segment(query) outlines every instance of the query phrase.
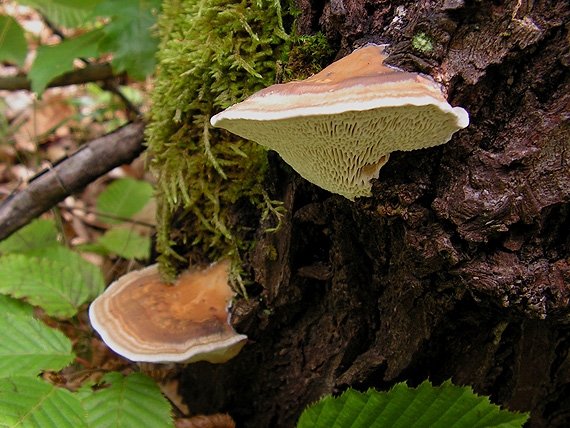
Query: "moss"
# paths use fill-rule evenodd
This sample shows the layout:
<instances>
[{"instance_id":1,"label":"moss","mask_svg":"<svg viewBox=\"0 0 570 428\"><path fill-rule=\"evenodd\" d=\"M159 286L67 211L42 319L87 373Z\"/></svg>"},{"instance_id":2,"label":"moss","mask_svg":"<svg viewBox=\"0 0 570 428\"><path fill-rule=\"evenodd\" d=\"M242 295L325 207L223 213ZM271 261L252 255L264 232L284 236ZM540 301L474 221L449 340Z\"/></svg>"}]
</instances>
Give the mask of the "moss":
<instances>
[{"instance_id":1,"label":"moss","mask_svg":"<svg viewBox=\"0 0 570 428\"><path fill-rule=\"evenodd\" d=\"M307 78L316 73L320 72L324 66L329 65L332 61L333 57L337 50L331 46L325 36L320 32L315 35L294 36L291 40L291 47L287 66L285 67L284 80L303 79Z\"/></svg>"},{"instance_id":2,"label":"moss","mask_svg":"<svg viewBox=\"0 0 570 428\"><path fill-rule=\"evenodd\" d=\"M412 40L412 44L413 48L423 53L427 53L433 51L433 45L430 37L423 32L419 32L414 35Z\"/></svg>"},{"instance_id":3,"label":"moss","mask_svg":"<svg viewBox=\"0 0 570 428\"><path fill-rule=\"evenodd\" d=\"M275 209L264 192L262 185L266 168L266 150L255 143L244 141L224 131L212 128L209 123L210 116L275 82L277 61L286 62L289 42L283 27L281 6L278 0L231 1L227 0L165 0L158 22L158 32L161 40L158 56L158 65L147 132L150 166L157 178L158 221L157 246L163 274L172 276L179 260L186 262L178 251L192 246L197 255L212 261L224 257L238 258L238 251L251 247L251 242L244 242L240 224L229 220L236 205L246 203L261 215ZM181 222L176 227L172 226L173 221Z\"/></svg>"}]
</instances>

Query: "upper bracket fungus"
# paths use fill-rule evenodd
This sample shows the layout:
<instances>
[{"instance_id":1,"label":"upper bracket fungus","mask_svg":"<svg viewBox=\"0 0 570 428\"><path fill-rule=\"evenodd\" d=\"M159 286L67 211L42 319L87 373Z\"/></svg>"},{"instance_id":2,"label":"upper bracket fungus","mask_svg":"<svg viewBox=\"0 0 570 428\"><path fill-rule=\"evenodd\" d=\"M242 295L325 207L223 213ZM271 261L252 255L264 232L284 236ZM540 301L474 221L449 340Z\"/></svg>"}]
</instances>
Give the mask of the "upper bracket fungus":
<instances>
[{"instance_id":1,"label":"upper bracket fungus","mask_svg":"<svg viewBox=\"0 0 570 428\"><path fill-rule=\"evenodd\" d=\"M123 276L113 283L90 305L89 314L91 324L110 348L117 353L133 361L146 362L192 362L204 360L214 363L222 363L237 355L246 342L247 336L236 333L229 323L228 304L234 294L228 283L229 262L224 261L211 265L208 269L183 272L174 284L167 284L161 280L156 263L139 271L133 271Z\"/></svg>"},{"instance_id":2,"label":"upper bracket fungus","mask_svg":"<svg viewBox=\"0 0 570 428\"><path fill-rule=\"evenodd\" d=\"M304 178L321 187L350 199L371 195L371 178L378 178L380 169L387 161L390 153L397 150L405 151L436 146L448 142L453 133L469 124L468 112L459 107L453 108L448 104L440 86L429 77L385 66L383 62L387 58L382 45L368 45L335 62L306 80L273 85L254 94L242 102L232 106L211 118L211 125L225 129L275 150Z\"/></svg>"}]
</instances>

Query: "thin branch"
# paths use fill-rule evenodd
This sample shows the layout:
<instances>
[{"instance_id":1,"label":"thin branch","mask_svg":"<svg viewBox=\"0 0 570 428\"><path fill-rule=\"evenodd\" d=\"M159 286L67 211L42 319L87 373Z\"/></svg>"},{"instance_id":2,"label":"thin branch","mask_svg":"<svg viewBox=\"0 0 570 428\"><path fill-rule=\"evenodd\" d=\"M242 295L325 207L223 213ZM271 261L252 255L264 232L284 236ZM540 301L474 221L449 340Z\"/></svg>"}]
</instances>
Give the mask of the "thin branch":
<instances>
[{"instance_id":1,"label":"thin branch","mask_svg":"<svg viewBox=\"0 0 570 428\"><path fill-rule=\"evenodd\" d=\"M142 221L129 218L123 216L115 215L107 213L103 213L97 210L83 207L75 206L71 206L62 204L58 204L58 208L74 215L73 211L79 211L83 212L87 214L94 214L98 217L105 218L127 222L131 224L149 228L155 228L157 225Z\"/></svg>"},{"instance_id":2,"label":"thin branch","mask_svg":"<svg viewBox=\"0 0 570 428\"><path fill-rule=\"evenodd\" d=\"M100 176L118 166L129 163L137 157L144 149L143 143L145 124L141 122L135 122L127 125L112 133L92 141L81 147L78 151L52 167L33 178L24 189L6 199L0 206L0 240L5 238L43 213L56 205L68 196L80 191L87 185Z\"/></svg>"},{"instance_id":3,"label":"thin branch","mask_svg":"<svg viewBox=\"0 0 570 428\"><path fill-rule=\"evenodd\" d=\"M90 64L83 68L66 73L52 80L47 87L58 87L100 81L107 81L116 78L109 63L102 64ZM7 90L11 91L22 90L31 90L31 81L24 75L15 75L17 76L0 77L0 90Z\"/></svg>"},{"instance_id":4,"label":"thin branch","mask_svg":"<svg viewBox=\"0 0 570 428\"><path fill-rule=\"evenodd\" d=\"M135 104L131 102L121 89L119 85L116 81L105 81L100 87L105 90L109 91L119 97L119 98L125 106L128 111L130 120L135 120L138 118L142 118L142 115L139 109Z\"/></svg>"}]
</instances>

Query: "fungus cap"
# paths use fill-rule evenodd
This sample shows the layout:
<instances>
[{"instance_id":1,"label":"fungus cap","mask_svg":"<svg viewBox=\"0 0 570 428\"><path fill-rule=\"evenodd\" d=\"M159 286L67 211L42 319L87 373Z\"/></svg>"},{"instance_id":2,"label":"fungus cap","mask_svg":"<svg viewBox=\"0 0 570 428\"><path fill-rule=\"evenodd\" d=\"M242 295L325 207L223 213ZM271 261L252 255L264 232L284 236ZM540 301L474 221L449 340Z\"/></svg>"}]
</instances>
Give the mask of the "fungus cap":
<instances>
[{"instance_id":1,"label":"fungus cap","mask_svg":"<svg viewBox=\"0 0 570 428\"><path fill-rule=\"evenodd\" d=\"M453 133L469 124L468 112L459 107L452 108L447 102L439 85L429 77L403 71L383 65L386 56L383 46L367 45L342 58L306 80L273 85L256 93L242 102L232 106L212 117L211 124L273 149L304 178L325 189L352 199L371 194L371 178L378 178L379 170L387 161L391 152L399 150L405 151L436 146L448 142Z\"/></svg>"},{"instance_id":2,"label":"fungus cap","mask_svg":"<svg viewBox=\"0 0 570 428\"><path fill-rule=\"evenodd\" d=\"M113 283L90 306L89 315L92 326L112 350L132 361L147 362L192 362L204 360L214 363L222 363L237 355L246 342L247 336L236 333L229 323L228 303L234 294L228 284L229 262L223 260L203 270L184 271L173 285L162 282L156 263L142 270L129 272Z\"/></svg>"}]
</instances>

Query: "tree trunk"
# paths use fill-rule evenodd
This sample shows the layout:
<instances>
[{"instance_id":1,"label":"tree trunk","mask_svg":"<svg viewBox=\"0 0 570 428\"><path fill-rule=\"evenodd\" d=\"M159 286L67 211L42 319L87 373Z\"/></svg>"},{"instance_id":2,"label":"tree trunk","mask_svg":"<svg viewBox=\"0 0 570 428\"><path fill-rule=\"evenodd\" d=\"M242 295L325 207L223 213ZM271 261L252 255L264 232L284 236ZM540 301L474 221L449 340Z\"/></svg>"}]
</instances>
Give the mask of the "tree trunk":
<instances>
[{"instance_id":1,"label":"tree trunk","mask_svg":"<svg viewBox=\"0 0 570 428\"><path fill-rule=\"evenodd\" d=\"M339 57L367 42L390 43L390 64L432 75L448 89L450 104L463 107L471 114L471 126L457 133L447 145L417 152L395 152L374 183L372 197L350 201L323 191L301 179L273 153L268 187L274 198L284 200L288 211L280 231L264 235L260 224L257 246L245 259L259 288L234 306L234 325L251 340L239 356L225 365L193 364L184 369L181 389L192 412L230 412L241 427L293 427L304 407L327 394L338 393L349 387L386 389L403 380L414 386L428 378L436 384L451 378L455 384L470 386L511 410L531 412L530 427L570 427L570 305L570 72L570 6L567 0L512 0L494 1L447 0L398 3L370 0L328 0L322 3L299 0L298 32L311 34L320 29L339 49Z\"/></svg>"}]
</instances>

